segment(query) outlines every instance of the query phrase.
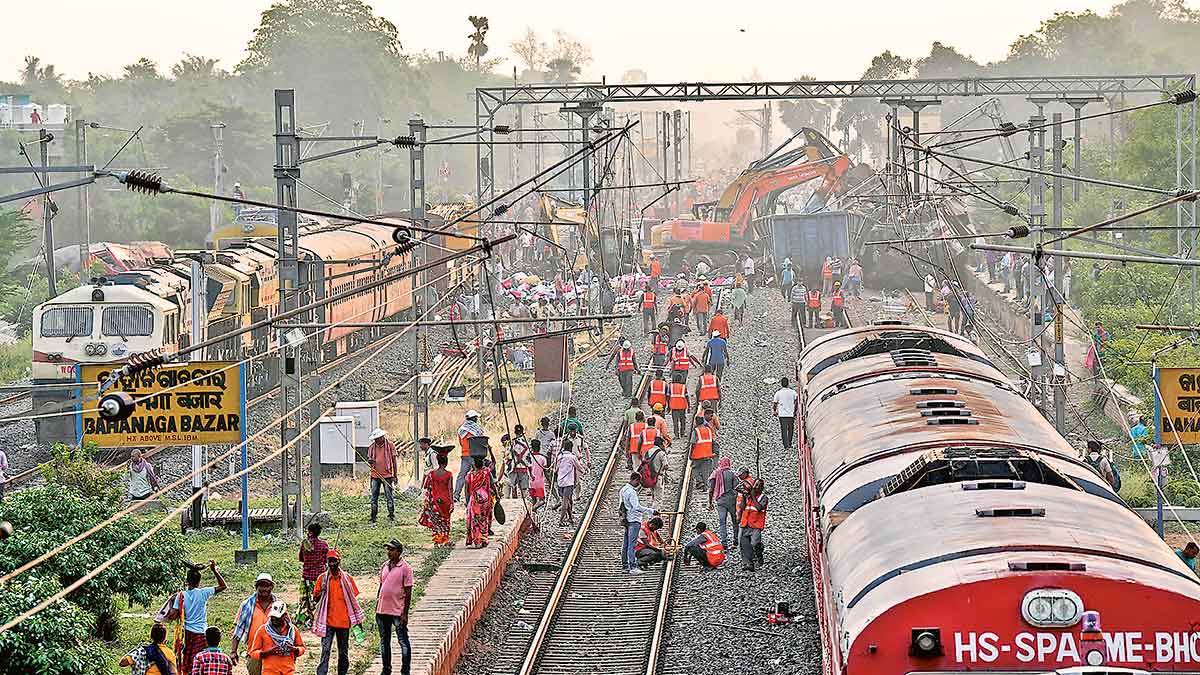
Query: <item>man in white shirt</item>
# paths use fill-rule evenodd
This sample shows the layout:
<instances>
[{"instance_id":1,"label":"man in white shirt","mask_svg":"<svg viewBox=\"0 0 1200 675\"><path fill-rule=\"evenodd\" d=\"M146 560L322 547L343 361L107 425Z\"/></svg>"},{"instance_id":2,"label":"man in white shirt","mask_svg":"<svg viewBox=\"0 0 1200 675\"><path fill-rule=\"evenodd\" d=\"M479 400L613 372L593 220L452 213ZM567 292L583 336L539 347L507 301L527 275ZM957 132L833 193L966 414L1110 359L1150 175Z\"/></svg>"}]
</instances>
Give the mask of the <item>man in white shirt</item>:
<instances>
[{"instance_id":1,"label":"man in white shirt","mask_svg":"<svg viewBox=\"0 0 1200 675\"><path fill-rule=\"evenodd\" d=\"M632 472L628 483L622 487L619 494L625 526L625 534L621 557L621 563L623 568L633 575L640 574L634 550L644 517L658 515L658 511L641 506L638 498L637 489L641 483L640 473Z\"/></svg>"},{"instance_id":2,"label":"man in white shirt","mask_svg":"<svg viewBox=\"0 0 1200 675\"><path fill-rule=\"evenodd\" d=\"M743 274L747 283L747 292L752 293L755 286L755 263L753 258L749 254L743 263Z\"/></svg>"},{"instance_id":3,"label":"man in white shirt","mask_svg":"<svg viewBox=\"0 0 1200 675\"><path fill-rule=\"evenodd\" d=\"M936 282L932 274L927 274L924 279L924 289L926 304L926 311L930 312L934 312L934 293L936 285Z\"/></svg>"},{"instance_id":4,"label":"man in white shirt","mask_svg":"<svg viewBox=\"0 0 1200 675\"><path fill-rule=\"evenodd\" d=\"M782 443L785 449L792 446L794 434L798 397L797 392L789 387L789 378L783 377L780 381L780 389L774 394L772 406L774 414L778 417L780 425Z\"/></svg>"}]
</instances>

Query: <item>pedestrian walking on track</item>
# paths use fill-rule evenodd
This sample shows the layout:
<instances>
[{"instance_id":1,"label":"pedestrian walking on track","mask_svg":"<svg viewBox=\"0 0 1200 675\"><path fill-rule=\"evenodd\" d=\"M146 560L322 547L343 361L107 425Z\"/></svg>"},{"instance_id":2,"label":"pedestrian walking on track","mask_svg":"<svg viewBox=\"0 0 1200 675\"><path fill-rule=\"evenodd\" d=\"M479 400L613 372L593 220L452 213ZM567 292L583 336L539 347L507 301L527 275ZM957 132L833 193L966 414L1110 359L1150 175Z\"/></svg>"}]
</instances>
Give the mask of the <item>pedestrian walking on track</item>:
<instances>
[{"instance_id":1,"label":"pedestrian walking on track","mask_svg":"<svg viewBox=\"0 0 1200 675\"><path fill-rule=\"evenodd\" d=\"M676 437L681 437L685 430L687 413L690 408L689 396L686 387L685 383L672 381L669 386L669 408L671 412L674 428L674 433Z\"/></svg>"},{"instance_id":2,"label":"pedestrian walking on track","mask_svg":"<svg viewBox=\"0 0 1200 675\"><path fill-rule=\"evenodd\" d=\"M657 511L640 505L637 490L641 485L641 477L639 473L634 472L630 474L628 483L622 487L619 493L621 521L624 527L625 532L621 556L621 567L630 574L639 574L635 549L636 544L643 520L647 517L659 515Z\"/></svg>"},{"instance_id":3,"label":"pedestrian walking on track","mask_svg":"<svg viewBox=\"0 0 1200 675\"><path fill-rule=\"evenodd\" d=\"M715 406L719 406L721 398L721 393L719 379L712 366L706 366L703 373L699 379L697 392L698 394L697 398L702 404L706 404L710 403Z\"/></svg>"},{"instance_id":4,"label":"pedestrian walking on track","mask_svg":"<svg viewBox=\"0 0 1200 675\"><path fill-rule=\"evenodd\" d=\"M379 632L382 666L381 675L392 675L391 634L395 634L401 650L402 663L401 675L409 675L411 668L411 649L408 631L408 625L414 579L412 568L401 557L404 548L399 540L393 539L386 544L387 560L380 569L376 608L376 621Z\"/></svg>"},{"instance_id":5,"label":"pedestrian walking on track","mask_svg":"<svg viewBox=\"0 0 1200 675\"><path fill-rule=\"evenodd\" d=\"M657 332L653 335L652 342L652 365L661 367L666 365L670 346L670 325L665 322L659 325Z\"/></svg>"},{"instance_id":6,"label":"pedestrian walking on track","mask_svg":"<svg viewBox=\"0 0 1200 675\"><path fill-rule=\"evenodd\" d=\"M822 306L821 291L814 286L808 287L806 299L806 326L812 328L816 328L820 327L820 313Z\"/></svg>"},{"instance_id":7,"label":"pedestrian walking on track","mask_svg":"<svg viewBox=\"0 0 1200 675\"><path fill-rule=\"evenodd\" d=\"M791 312L791 323L799 335L802 325L806 318L806 298L808 291L806 286L802 281L792 287L788 298L790 302Z\"/></svg>"},{"instance_id":8,"label":"pedestrian walking on track","mask_svg":"<svg viewBox=\"0 0 1200 675\"><path fill-rule=\"evenodd\" d=\"M718 378L722 378L726 365L730 364L730 351L726 335L721 334L719 330L712 330L704 352L704 361L706 368L711 368Z\"/></svg>"},{"instance_id":9,"label":"pedestrian walking on track","mask_svg":"<svg viewBox=\"0 0 1200 675\"><path fill-rule=\"evenodd\" d=\"M643 285L640 296L642 315L643 334L649 334L657 322L657 297L655 292L648 282Z\"/></svg>"},{"instance_id":10,"label":"pedestrian walking on track","mask_svg":"<svg viewBox=\"0 0 1200 675\"><path fill-rule=\"evenodd\" d=\"M713 457L719 452L715 431L701 414L694 418L694 425L689 442L692 477L693 482L698 490L703 490L707 479L712 470Z\"/></svg>"},{"instance_id":11,"label":"pedestrian walking on track","mask_svg":"<svg viewBox=\"0 0 1200 675\"><path fill-rule=\"evenodd\" d=\"M788 378L784 377L780 379L780 388L774 395L772 405L773 412L778 418L781 431L781 441L785 449L791 448L794 440L795 420L797 411L798 395L796 391L790 388Z\"/></svg>"},{"instance_id":12,"label":"pedestrian walking on track","mask_svg":"<svg viewBox=\"0 0 1200 675\"><path fill-rule=\"evenodd\" d=\"M437 452L436 457L436 467L425 475L422 485L424 500L422 512L419 520L419 524L430 529L433 546L447 546L450 542L450 529L453 506L452 491L453 474L447 470L448 456L447 452Z\"/></svg>"},{"instance_id":13,"label":"pedestrian walking on track","mask_svg":"<svg viewBox=\"0 0 1200 675\"><path fill-rule=\"evenodd\" d=\"M735 285L729 296L731 305L734 310L734 318L737 322L739 326L743 324L748 295L744 281L739 282L735 282Z\"/></svg>"},{"instance_id":14,"label":"pedestrian walking on track","mask_svg":"<svg viewBox=\"0 0 1200 675\"><path fill-rule=\"evenodd\" d=\"M738 479L731 467L731 459L723 456L718 463L718 467L710 475L708 479L709 491L709 509L715 508L718 520L721 544L727 549L735 547L739 536L739 525L737 511ZM732 524L732 541L728 535L727 521Z\"/></svg>"},{"instance_id":15,"label":"pedestrian walking on track","mask_svg":"<svg viewBox=\"0 0 1200 675\"><path fill-rule=\"evenodd\" d=\"M616 360L616 370L623 397L628 398L632 395L633 383L633 376L635 372L640 374L640 369L637 363L635 354L630 341L626 339L622 341L618 349L611 354L605 364L607 369L609 364Z\"/></svg>"},{"instance_id":16,"label":"pedestrian walking on track","mask_svg":"<svg viewBox=\"0 0 1200 675\"><path fill-rule=\"evenodd\" d=\"M560 450L555 464L556 486L561 503L559 526L574 525L573 508L573 497L579 475L586 472L586 466L576 457L574 442L566 438L561 444Z\"/></svg>"}]
</instances>

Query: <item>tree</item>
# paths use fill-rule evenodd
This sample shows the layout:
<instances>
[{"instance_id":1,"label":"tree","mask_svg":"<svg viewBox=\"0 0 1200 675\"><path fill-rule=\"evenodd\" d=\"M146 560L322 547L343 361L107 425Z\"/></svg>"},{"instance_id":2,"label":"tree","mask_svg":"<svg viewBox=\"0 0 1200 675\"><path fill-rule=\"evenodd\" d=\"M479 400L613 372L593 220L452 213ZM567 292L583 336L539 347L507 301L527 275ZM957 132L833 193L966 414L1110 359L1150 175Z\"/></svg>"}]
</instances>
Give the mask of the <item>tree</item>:
<instances>
[{"instance_id":1,"label":"tree","mask_svg":"<svg viewBox=\"0 0 1200 675\"><path fill-rule=\"evenodd\" d=\"M192 80L212 78L218 75L217 60L188 53L180 61L171 67L172 77L178 80Z\"/></svg>"},{"instance_id":2,"label":"tree","mask_svg":"<svg viewBox=\"0 0 1200 675\"><path fill-rule=\"evenodd\" d=\"M828 129L833 111L832 103L822 99L808 99L804 100L785 100L778 103L781 119L794 133L805 127L814 128L825 134L829 133ZM795 82L810 81L816 81L815 77L806 75L795 78Z\"/></svg>"},{"instance_id":3,"label":"tree","mask_svg":"<svg viewBox=\"0 0 1200 675\"><path fill-rule=\"evenodd\" d=\"M489 25L487 17L471 15L467 18L475 29L473 33L468 36L471 41L467 54L475 60L475 67L478 72L481 68L481 63L484 56L488 53L489 49L485 43L486 35L489 29Z\"/></svg>"},{"instance_id":4,"label":"tree","mask_svg":"<svg viewBox=\"0 0 1200 675\"><path fill-rule=\"evenodd\" d=\"M177 587L184 560L182 534L166 528L62 600L15 628L0 635L0 674L35 673L82 675L93 673L104 660L101 641L116 637L116 598L140 605L155 603ZM118 477L90 461L94 448L72 449L62 445L54 447L54 459L43 473L47 485L24 489L0 502L0 519L14 523L14 533L0 549L0 571L8 572L115 514L120 508ZM0 622L6 622L113 558L148 528L147 517L124 517L77 546L72 547L21 576L0 595Z\"/></svg>"},{"instance_id":5,"label":"tree","mask_svg":"<svg viewBox=\"0 0 1200 675\"><path fill-rule=\"evenodd\" d=\"M155 62L145 57L143 57L134 63L124 66L123 70L125 79L135 81L150 81L162 79Z\"/></svg>"},{"instance_id":6,"label":"tree","mask_svg":"<svg viewBox=\"0 0 1200 675\"><path fill-rule=\"evenodd\" d=\"M565 83L572 82L582 73L582 69L591 63L592 55L589 47L563 31L556 29L554 33L555 39L554 45L547 51L546 65L548 82Z\"/></svg>"},{"instance_id":7,"label":"tree","mask_svg":"<svg viewBox=\"0 0 1200 675\"><path fill-rule=\"evenodd\" d=\"M527 26L523 37L509 43L509 47L524 65L527 71L535 71L545 66L547 47L546 43L539 38L532 27Z\"/></svg>"},{"instance_id":8,"label":"tree","mask_svg":"<svg viewBox=\"0 0 1200 675\"><path fill-rule=\"evenodd\" d=\"M842 130L853 129L854 135L845 151L860 155L863 149L869 149L873 156L880 157L885 154L884 139L880 127L880 121L883 116L883 110L877 101L865 99L850 99L843 102L838 112L835 125ZM861 79L871 80L880 79L903 79L909 76L913 67L912 61L901 57L889 51L885 51L873 58L870 65L863 74Z\"/></svg>"}]
</instances>

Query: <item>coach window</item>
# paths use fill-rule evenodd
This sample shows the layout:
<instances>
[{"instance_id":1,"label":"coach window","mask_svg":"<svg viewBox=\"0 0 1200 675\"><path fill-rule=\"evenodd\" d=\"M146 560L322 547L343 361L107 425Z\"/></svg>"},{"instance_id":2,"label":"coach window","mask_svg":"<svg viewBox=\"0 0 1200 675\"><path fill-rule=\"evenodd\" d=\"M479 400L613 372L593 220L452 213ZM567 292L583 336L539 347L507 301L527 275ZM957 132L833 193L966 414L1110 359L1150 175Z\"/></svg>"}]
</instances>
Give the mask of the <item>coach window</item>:
<instances>
[{"instance_id":1,"label":"coach window","mask_svg":"<svg viewBox=\"0 0 1200 675\"><path fill-rule=\"evenodd\" d=\"M87 337L92 334L93 324L93 313L91 308L85 307L56 307L47 310L43 313L41 321L41 331L42 337L55 337L64 338Z\"/></svg>"},{"instance_id":2,"label":"coach window","mask_svg":"<svg viewBox=\"0 0 1200 675\"><path fill-rule=\"evenodd\" d=\"M136 306L119 306L115 307L104 307L102 314L102 336L115 336L125 338L137 336L149 336L153 334L154 320L153 312L149 308Z\"/></svg>"}]
</instances>

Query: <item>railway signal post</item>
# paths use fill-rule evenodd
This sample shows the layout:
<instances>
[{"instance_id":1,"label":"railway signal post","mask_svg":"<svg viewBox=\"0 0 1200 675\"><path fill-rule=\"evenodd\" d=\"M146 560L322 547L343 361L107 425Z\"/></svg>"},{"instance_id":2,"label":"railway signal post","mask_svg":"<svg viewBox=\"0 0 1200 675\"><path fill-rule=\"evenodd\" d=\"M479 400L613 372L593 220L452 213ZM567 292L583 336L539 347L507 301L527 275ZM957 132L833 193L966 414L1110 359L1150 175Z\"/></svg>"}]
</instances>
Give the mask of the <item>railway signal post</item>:
<instances>
[{"instance_id":1,"label":"railway signal post","mask_svg":"<svg viewBox=\"0 0 1200 675\"><path fill-rule=\"evenodd\" d=\"M299 159L299 139L296 132L295 95L292 89L277 89L274 93L275 119L275 161L273 169L276 180L277 203L286 207L296 207L297 180L300 172ZM285 313L298 307L299 296L298 237L297 213L289 209L279 209L277 213L277 256L279 272L279 312ZM280 443L284 447L299 435L301 387L298 352L300 346L290 347L284 333L286 329L280 328L277 337L280 353L279 405L282 412L280 426ZM299 450L285 450L281 455L281 536L287 537L289 524L289 491L290 461L293 454L299 459ZM296 524L297 531L303 529Z\"/></svg>"}]
</instances>

